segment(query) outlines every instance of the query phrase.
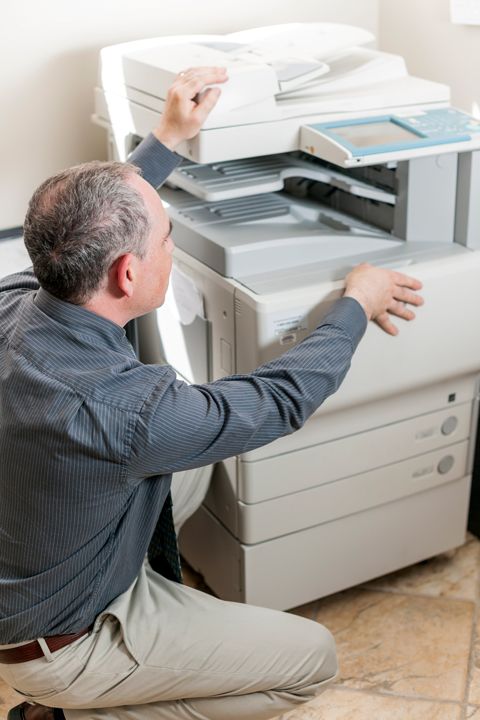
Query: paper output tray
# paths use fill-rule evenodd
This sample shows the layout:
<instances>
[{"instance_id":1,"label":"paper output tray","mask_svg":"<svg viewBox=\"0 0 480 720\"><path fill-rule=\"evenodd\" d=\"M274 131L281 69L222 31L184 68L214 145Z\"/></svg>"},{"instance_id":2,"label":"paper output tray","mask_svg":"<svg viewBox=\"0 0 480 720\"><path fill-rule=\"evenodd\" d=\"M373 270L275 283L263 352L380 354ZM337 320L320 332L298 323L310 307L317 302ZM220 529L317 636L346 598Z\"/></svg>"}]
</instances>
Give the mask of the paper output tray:
<instances>
[{"instance_id":1,"label":"paper output tray","mask_svg":"<svg viewBox=\"0 0 480 720\"><path fill-rule=\"evenodd\" d=\"M282 190L286 179L294 177L299 177L327 184L356 196L394 205L396 200L395 194L331 168L298 153L276 155L213 163L205 165L184 161L181 165L170 177L171 183L197 197L210 202L237 198Z\"/></svg>"}]
</instances>

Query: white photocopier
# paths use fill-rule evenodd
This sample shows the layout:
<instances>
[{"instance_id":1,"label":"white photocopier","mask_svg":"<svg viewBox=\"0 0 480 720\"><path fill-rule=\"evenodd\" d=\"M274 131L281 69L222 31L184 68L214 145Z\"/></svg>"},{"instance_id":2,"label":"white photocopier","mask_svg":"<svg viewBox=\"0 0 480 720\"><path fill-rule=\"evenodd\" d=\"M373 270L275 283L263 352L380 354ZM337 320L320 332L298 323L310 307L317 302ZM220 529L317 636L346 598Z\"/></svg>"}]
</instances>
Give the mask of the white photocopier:
<instances>
[{"instance_id":1,"label":"white photocopier","mask_svg":"<svg viewBox=\"0 0 480 720\"><path fill-rule=\"evenodd\" d=\"M246 373L307 337L342 291L342 277L362 260L407 272L423 281L425 302L413 323L398 322L400 335L391 338L371 323L342 386L297 433L216 465L203 505L181 530L181 553L220 597L286 609L368 580L460 545L465 538L480 375L480 203L480 122L450 107L448 87L409 76L402 58L371 49L372 36L362 29L330 24L293 24L254 29L224 36L177 36L111 46L102 51L95 120L109 129L111 156L122 159L158 121L171 80L181 70L194 65L226 65L230 77L218 104L197 137L178 148L185 159L160 192L172 219L176 262L165 307L141 319L138 330L144 362L168 361L188 382L203 382L234 373Z\"/></svg>"}]
</instances>

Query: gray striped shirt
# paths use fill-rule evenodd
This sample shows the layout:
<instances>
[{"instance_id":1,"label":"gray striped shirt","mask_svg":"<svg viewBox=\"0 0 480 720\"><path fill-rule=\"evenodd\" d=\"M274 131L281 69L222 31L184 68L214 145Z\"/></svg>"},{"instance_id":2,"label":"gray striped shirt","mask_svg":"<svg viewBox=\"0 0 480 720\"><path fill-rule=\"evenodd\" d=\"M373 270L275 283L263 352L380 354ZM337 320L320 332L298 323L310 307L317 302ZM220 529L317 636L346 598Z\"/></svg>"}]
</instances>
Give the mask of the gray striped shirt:
<instances>
[{"instance_id":1,"label":"gray striped shirt","mask_svg":"<svg viewBox=\"0 0 480 720\"><path fill-rule=\"evenodd\" d=\"M336 303L320 327L298 346L249 375L229 377L209 384L190 386L177 380L172 367L140 364L121 327L83 308L61 301L40 288L30 270L0 281L0 644L20 642L42 636L73 632L90 625L98 613L131 585L139 570L169 488L172 472L208 464L265 444L300 427L323 400L336 390L348 369L354 351L366 327L366 316L356 300L345 298ZM150 135L130 159L142 167L149 182L157 187L179 161Z\"/></svg>"}]
</instances>

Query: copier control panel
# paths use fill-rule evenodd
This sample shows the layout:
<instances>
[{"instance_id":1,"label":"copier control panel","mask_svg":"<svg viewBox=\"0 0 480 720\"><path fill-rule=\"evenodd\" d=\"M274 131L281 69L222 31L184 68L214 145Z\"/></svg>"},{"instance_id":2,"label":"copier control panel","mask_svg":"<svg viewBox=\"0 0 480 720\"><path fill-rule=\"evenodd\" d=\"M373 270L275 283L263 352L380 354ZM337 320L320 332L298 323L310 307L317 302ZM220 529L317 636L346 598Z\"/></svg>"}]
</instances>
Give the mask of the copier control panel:
<instances>
[{"instance_id":1,"label":"copier control panel","mask_svg":"<svg viewBox=\"0 0 480 720\"><path fill-rule=\"evenodd\" d=\"M408 152L408 156L444 152L464 149L456 145L476 142L480 137L480 121L454 108L447 107L424 111L407 116L393 115L385 115L313 124L301 127L301 144L304 151L328 161L346 167L361 164L401 159L404 153Z\"/></svg>"}]
</instances>

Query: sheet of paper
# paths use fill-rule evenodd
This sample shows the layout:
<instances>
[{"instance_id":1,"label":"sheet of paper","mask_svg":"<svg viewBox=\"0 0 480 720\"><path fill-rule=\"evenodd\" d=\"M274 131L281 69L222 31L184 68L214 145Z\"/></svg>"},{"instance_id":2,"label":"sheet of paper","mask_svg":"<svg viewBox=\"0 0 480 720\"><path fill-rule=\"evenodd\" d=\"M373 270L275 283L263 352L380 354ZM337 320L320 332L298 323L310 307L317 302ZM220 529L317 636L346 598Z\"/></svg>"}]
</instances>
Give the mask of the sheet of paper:
<instances>
[{"instance_id":1,"label":"sheet of paper","mask_svg":"<svg viewBox=\"0 0 480 720\"><path fill-rule=\"evenodd\" d=\"M25 247L22 238L16 238L14 239L0 240L0 277L4 277L10 274L24 270L32 264Z\"/></svg>"},{"instance_id":2,"label":"sheet of paper","mask_svg":"<svg viewBox=\"0 0 480 720\"><path fill-rule=\"evenodd\" d=\"M480 25L480 0L450 0L450 11L452 23L459 24L467 24Z\"/></svg>"},{"instance_id":3,"label":"sheet of paper","mask_svg":"<svg viewBox=\"0 0 480 720\"><path fill-rule=\"evenodd\" d=\"M204 318L203 296L191 278L173 265L169 288L165 300L165 308L173 315L184 325L188 325L192 323L197 316Z\"/></svg>"}]
</instances>

